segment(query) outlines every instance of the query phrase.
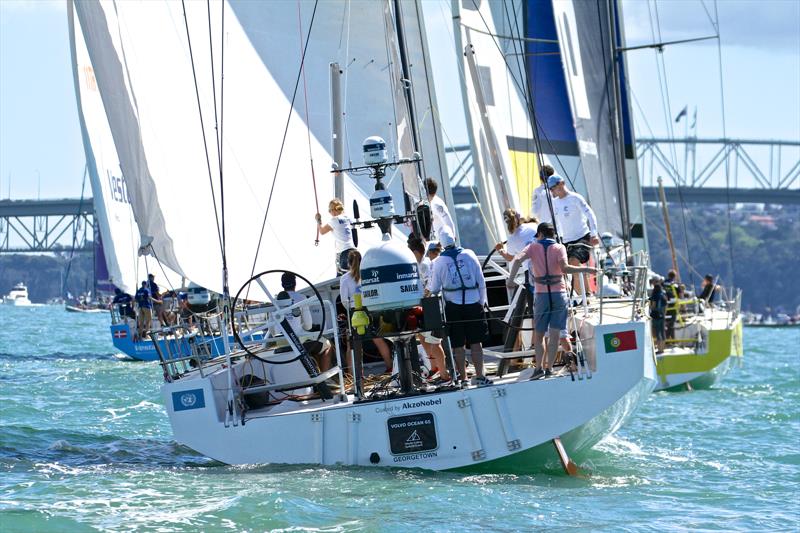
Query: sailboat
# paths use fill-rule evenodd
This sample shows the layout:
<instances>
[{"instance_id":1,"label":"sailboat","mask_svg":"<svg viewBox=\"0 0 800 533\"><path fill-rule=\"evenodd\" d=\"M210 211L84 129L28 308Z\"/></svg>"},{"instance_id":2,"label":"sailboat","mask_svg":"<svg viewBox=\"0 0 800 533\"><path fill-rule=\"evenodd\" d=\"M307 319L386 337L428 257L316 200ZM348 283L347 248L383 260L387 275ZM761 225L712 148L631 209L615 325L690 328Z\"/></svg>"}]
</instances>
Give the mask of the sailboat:
<instances>
[{"instance_id":1,"label":"sailboat","mask_svg":"<svg viewBox=\"0 0 800 533\"><path fill-rule=\"evenodd\" d=\"M274 302L274 273L294 271L307 282L308 299L269 312L263 343L225 347L224 354L210 359L159 352L164 372L162 394L176 441L224 463L335 464L451 470L523 472L538 469L555 448L566 468L568 453L580 453L622 425L656 383L652 341L644 306L644 264L632 266L628 280L632 291L614 301L585 301L585 312L574 324L583 340L581 380L566 375L534 382L521 372L506 373L487 388L463 384L430 385L419 381L413 370L413 339L420 328L416 302L421 304L425 328L441 315L437 298L420 300L415 266L404 262L402 226L387 230L396 220L421 224L414 206L425 202L420 175L446 175L421 8L417 1L290 3L112 3L87 1L70 4L84 40L139 230L152 255L175 272L235 300ZM334 194L367 206L377 194L395 197L396 216L357 221L361 249L390 251L404 267L398 293L407 293L400 308L370 308L373 291L365 291L365 313L375 321L380 313L401 326L386 335L394 341L398 376L371 382L356 372L354 387L344 380L344 360L359 368L353 353L341 353L333 303L337 288L331 243L315 235L312 215ZM288 320L291 314L307 306L325 310L316 339L331 338L335 365L320 372ZM386 163L360 163L361 141L374 134L387 139ZM189 217L186 206L209 206L211 216ZM570 403L570 409L532 409L561 399ZM351 334L356 342L364 335L354 313ZM363 269L364 278L381 278L381 269ZM232 320L230 305L222 310L226 321Z\"/></svg>"},{"instance_id":2,"label":"sailboat","mask_svg":"<svg viewBox=\"0 0 800 533\"><path fill-rule=\"evenodd\" d=\"M126 293L133 294L149 273L155 274L162 289L182 290L187 280L164 264L159 264L155 257L139 253L148 246L141 238L132 207L128 182L120 164L118 144L112 133L106 113L106 104L101 96L93 66L80 23L75 16L75 10L71 7L68 14L75 91L88 175L91 183L96 218L95 235L95 267L96 287L110 295L116 287ZM141 361L154 361L159 359L159 351L151 339L138 336L135 316L127 316L122 309L115 305L91 306L76 304L66 306L66 311L89 312L111 311L110 335L114 347L127 357ZM216 318L203 315L194 320L200 327L190 328L180 325L167 328L169 334L156 341L162 351L186 356L191 354L193 344L200 345L210 354L222 354L223 344ZM158 318L153 315L150 330L163 330Z\"/></svg>"},{"instance_id":3,"label":"sailboat","mask_svg":"<svg viewBox=\"0 0 800 533\"><path fill-rule=\"evenodd\" d=\"M724 291L715 303L711 301L717 286L716 279L708 301L697 297L676 297L666 310L674 322L674 335L666 340L667 348L661 353L657 353L657 369L659 380L656 390L667 390L676 391L708 388L718 382L729 370L735 361L741 362L743 355L743 322L741 314L741 290L736 290L729 298ZM680 283L680 273L670 227L669 217L662 183L659 177L659 187L666 234L672 257L673 269L677 275L676 283Z\"/></svg>"}]
</instances>

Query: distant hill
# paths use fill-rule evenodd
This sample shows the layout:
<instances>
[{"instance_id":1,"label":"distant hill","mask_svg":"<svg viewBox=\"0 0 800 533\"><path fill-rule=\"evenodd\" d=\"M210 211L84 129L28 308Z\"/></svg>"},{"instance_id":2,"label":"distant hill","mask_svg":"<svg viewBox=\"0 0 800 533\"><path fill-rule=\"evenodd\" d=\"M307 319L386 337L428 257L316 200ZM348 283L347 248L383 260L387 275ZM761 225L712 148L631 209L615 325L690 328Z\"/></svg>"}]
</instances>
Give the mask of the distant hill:
<instances>
[{"instance_id":1,"label":"distant hill","mask_svg":"<svg viewBox=\"0 0 800 533\"><path fill-rule=\"evenodd\" d=\"M7 294L15 283L23 282L28 287L29 295L32 302L43 303L49 299L61 296L61 287L62 275L66 270L69 255L43 255L13 254L11 255L0 255L0 296ZM72 261L67 279L67 290L74 295L93 289L93 262L91 254L76 254Z\"/></svg>"},{"instance_id":2,"label":"distant hill","mask_svg":"<svg viewBox=\"0 0 800 533\"><path fill-rule=\"evenodd\" d=\"M800 209L796 206L759 208L748 206L730 210L730 223L732 239L728 238L728 213L725 205L688 204L684 210L675 205L669 207L670 221L677 252L686 258L686 237L688 233L688 256L697 273L692 272L684 259L678 260L683 283L699 285L703 274L719 275L723 286L733 285L743 290L743 309L755 312L774 311L794 312L800 304L800 293L797 289L797 275L800 244ZM663 218L660 207L649 203L645 206L651 262L654 270L664 275L671 267L671 258L664 230ZM731 255L729 241L733 244Z\"/></svg>"}]
</instances>

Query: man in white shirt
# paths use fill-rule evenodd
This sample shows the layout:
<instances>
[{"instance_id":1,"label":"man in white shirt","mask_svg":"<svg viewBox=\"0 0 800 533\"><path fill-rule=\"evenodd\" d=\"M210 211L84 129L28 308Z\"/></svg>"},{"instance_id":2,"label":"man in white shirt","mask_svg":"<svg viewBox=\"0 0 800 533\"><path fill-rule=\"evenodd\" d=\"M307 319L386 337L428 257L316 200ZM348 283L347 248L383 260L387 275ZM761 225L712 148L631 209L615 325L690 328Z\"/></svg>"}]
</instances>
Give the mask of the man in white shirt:
<instances>
[{"instance_id":1,"label":"man in white shirt","mask_svg":"<svg viewBox=\"0 0 800 533\"><path fill-rule=\"evenodd\" d=\"M440 240L440 236L444 228L448 232L453 236L457 235L455 224L444 201L436 194L438 190L438 185L436 181L429 177L425 182L428 195L428 199L431 207L432 221L432 229L429 241L435 242Z\"/></svg>"},{"instance_id":2,"label":"man in white shirt","mask_svg":"<svg viewBox=\"0 0 800 533\"><path fill-rule=\"evenodd\" d=\"M588 263L590 257L591 247L599 244L596 216L582 195L568 190L563 179L559 176L554 174L548 178L548 187L553 199L553 210L555 214L557 229L567 250L568 263L573 266L577 266ZM573 288L578 294L582 294L578 276L573 276ZM588 279L585 278L585 286L588 286Z\"/></svg>"},{"instance_id":3,"label":"man in white shirt","mask_svg":"<svg viewBox=\"0 0 800 533\"><path fill-rule=\"evenodd\" d=\"M439 372L439 376L443 382L450 381L450 376L446 366L444 350L441 345L442 339L442 335L441 331L426 331L421 334L422 346L432 363L432 368L436 368ZM408 240L408 246L414 255L418 263L419 274L424 290L429 290L432 266L432 261L425 255L426 247L422 240L415 237Z\"/></svg>"},{"instance_id":4,"label":"man in white shirt","mask_svg":"<svg viewBox=\"0 0 800 533\"><path fill-rule=\"evenodd\" d=\"M548 178L554 174L555 172L552 166L547 164L542 166L540 173L541 185L534 190L531 209L531 216L535 217L540 223L545 222L552 223L552 218L549 203L547 198L549 194L547 183Z\"/></svg>"},{"instance_id":5,"label":"man in white shirt","mask_svg":"<svg viewBox=\"0 0 800 533\"><path fill-rule=\"evenodd\" d=\"M456 361L457 368L462 380L466 379L465 345L469 343L472 360L476 373L471 383L478 386L485 386L493 383L484 376L482 342L488 334L488 325L483 314L483 308L486 302L486 284L480 263L472 250L456 247L454 238L446 229L438 236L444 248L441 255L432 264L429 293L434 295L442 291L445 302L445 310L449 337Z\"/></svg>"}]
</instances>

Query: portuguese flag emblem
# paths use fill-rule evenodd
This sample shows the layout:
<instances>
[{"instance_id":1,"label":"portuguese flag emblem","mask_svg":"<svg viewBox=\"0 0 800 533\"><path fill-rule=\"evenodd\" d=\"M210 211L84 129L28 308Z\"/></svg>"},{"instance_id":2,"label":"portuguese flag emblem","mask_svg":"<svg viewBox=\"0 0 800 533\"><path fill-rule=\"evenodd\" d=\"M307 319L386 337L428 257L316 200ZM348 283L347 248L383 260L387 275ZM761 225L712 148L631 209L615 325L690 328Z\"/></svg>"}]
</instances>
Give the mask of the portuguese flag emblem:
<instances>
[{"instance_id":1,"label":"portuguese flag emblem","mask_svg":"<svg viewBox=\"0 0 800 533\"><path fill-rule=\"evenodd\" d=\"M621 352L621 351L636 350L637 346L635 331L633 329L628 331L622 331L614 333L604 334L603 336L606 353Z\"/></svg>"}]
</instances>

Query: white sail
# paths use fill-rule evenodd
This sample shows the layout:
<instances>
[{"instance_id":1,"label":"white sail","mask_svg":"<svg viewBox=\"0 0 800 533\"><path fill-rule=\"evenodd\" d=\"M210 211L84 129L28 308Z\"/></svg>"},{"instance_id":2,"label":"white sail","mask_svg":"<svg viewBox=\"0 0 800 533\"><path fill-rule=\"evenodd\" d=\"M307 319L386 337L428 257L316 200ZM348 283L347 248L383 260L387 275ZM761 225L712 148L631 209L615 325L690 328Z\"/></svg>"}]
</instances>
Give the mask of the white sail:
<instances>
[{"instance_id":1,"label":"white sail","mask_svg":"<svg viewBox=\"0 0 800 533\"><path fill-rule=\"evenodd\" d=\"M467 113L477 171L483 177L483 184L477 183L483 198L484 216L492 221L495 231L491 238L502 240L506 234L501 211L510 207L527 215L530 210L532 191L538 184L538 164L526 99L527 84L522 40L510 38L519 33L519 28L509 14L509 10L521 17L521 4L517 2L484 2L476 3L464 2L458 11L456 39L457 45L465 51L462 78L465 90L465 108Z\"/></svg>"},{"instance_id":2,"label":"white sail","mask_svg":"<svg viewBox=\"0 0 800 533\"><path fill-rule=\"evenodd\" d=\"M232 291L255 272L278 268L304 272L313 282L333 277L333 240L323 236L316 247L315 211L326 212L328 200L333 197L332 158L324 145L330 137L330 105L328 91L328 63L338 61L346 71L346 158L354 165L361 164L361 141L369 135L380 135L396 147L396 121L391 96L382 2L319 2L305 57L305 71L295 96L302 48L311 22L313 4L290 2L237 2L185 3L188 35L180 2L142 3L80 2L76 6L99 86L139 227L158 259L197 283L221 291L221 257L214 206L221 212L217 131L221 133L228 264ZM346 178L345 205L355 198L364 207L373 184L367 177ZM422 124L423 155L427 165L439 164L436 143L426 143L433 120ZM402 210L401 180L394 181L391 188ZM376 231L362 232L361 240L367 244L380 238ZM224 89L221 82L224 43ZM430 104L416 107L424 115ZM359 25L350 32L350 19ZM317 185L312 180L312 161Z\"/></svg>"},{"instance_id":3,"label":"white sail","mask_svg":"<svg viewBox=\"0 0 800 533\"><path fill-rule=\"evenodd\" d=\"M75 88L88 171L91 183L96 221L99 226L105 260L109 274L109 281L126 292L134 292L141 281L147 277L148 267L159 275L159 282L166 287L180 282L180 278L169 272L166 281L160 276L162 272L152 260L148 266L138 253L140 242L139 231L134 219L125 178L122 172L103 104L79 22L75 17L74 6L70 5L69 16L72 60Z\"/></svg>"}]
</instances>

